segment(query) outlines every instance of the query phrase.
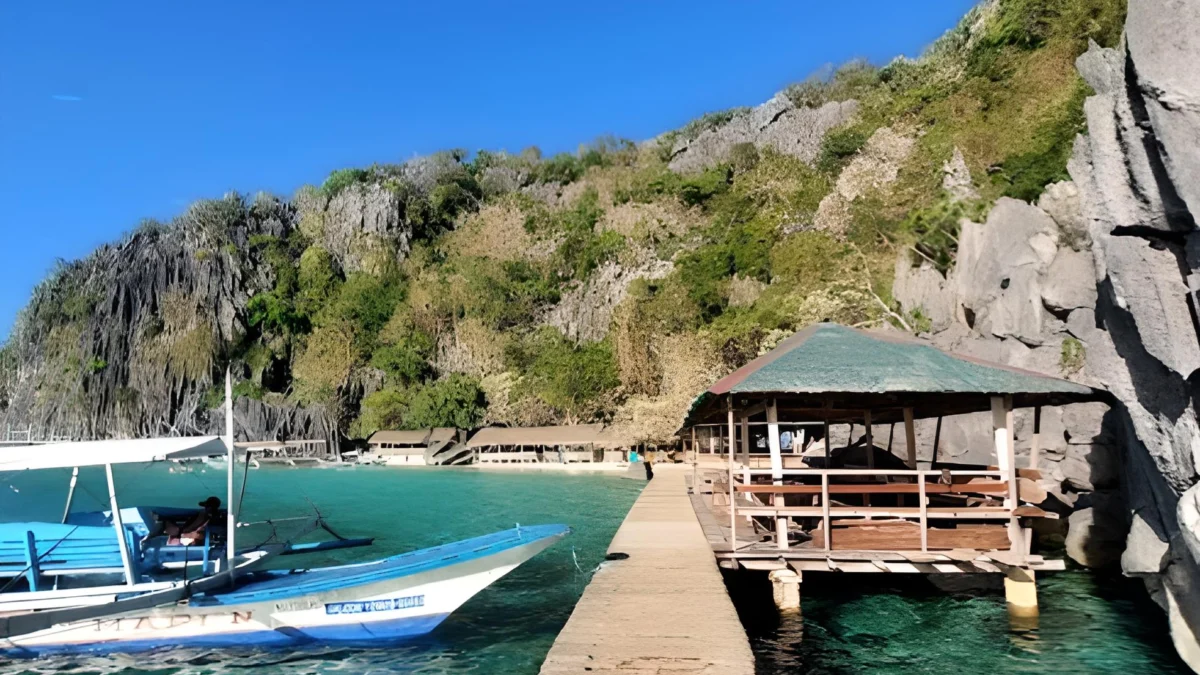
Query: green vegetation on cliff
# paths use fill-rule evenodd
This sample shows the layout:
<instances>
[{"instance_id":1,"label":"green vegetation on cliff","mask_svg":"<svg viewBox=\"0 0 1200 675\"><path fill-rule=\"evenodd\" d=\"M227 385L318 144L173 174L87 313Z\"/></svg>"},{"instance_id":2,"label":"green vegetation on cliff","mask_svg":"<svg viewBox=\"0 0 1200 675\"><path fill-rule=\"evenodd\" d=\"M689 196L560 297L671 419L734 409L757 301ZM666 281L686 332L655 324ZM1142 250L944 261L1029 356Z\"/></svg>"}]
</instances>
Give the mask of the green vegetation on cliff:
<instances>
[{"instance_id":1,"label":"green vegetation on cliff","mask_svg":"<svg viewBox=\"0 0 1200 675\"><path fill-rule=\"evenodd\" d=\"M766 143L739 137L701 170L684 173L670 168L678 152L751 114L746 108L708 115L644 145L606 137L565 154L448 151L410 162L334 171L320 186L301 189L293 199L229 197L197 203L170 225L146 223L122 243L63 266L39 287L0 357L0 415L50 421L96 434L185 428L204 413L225 366L233 366L239 395L273 404L319 410L351 437L381 429L602 420L619 422L650 441L668 437L697 387L768 349L792 331L816 320L921 329L920 317L901 317L889 296L896 255L929 260L942 272L953 264L960 218L980 218L1001 195L1034 201L1047 184L1064 179L1073 139L1083 128L1082 103L1088 92L1073 65L1090 40L1116 45L1124 18L1124 0L1000 0L979 6L918 60L899 59L882 67L852 62L826 80L801 83L784 92L794 107L818 107L832 101L857 101L857 114L825 134L811 162ZM946 167L958 152L966 169L950 186Z\"/></svg>"}]
</instances>

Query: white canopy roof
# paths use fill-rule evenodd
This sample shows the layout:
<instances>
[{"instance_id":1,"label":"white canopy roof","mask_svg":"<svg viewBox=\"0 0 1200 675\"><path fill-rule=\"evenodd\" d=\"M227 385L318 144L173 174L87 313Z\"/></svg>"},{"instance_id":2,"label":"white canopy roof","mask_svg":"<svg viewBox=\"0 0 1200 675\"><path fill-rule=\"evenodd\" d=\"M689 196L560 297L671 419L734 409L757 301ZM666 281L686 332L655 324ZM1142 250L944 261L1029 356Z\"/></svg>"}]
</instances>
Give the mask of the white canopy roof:
<instances>
[{"instance_id":1,"label":"white canopy roof","mask_svg":"<svg viewBox=\"0 0 1200 675\"><path fill-rule=\"evenodd\" d=\"M67 468L110 464L143 463L225 455L227 450L224 440L218 436L179 437L125 440L107 440L58 443L0 449L0 471L15 471L35 469Z\"/></svg>"}]
</instances>

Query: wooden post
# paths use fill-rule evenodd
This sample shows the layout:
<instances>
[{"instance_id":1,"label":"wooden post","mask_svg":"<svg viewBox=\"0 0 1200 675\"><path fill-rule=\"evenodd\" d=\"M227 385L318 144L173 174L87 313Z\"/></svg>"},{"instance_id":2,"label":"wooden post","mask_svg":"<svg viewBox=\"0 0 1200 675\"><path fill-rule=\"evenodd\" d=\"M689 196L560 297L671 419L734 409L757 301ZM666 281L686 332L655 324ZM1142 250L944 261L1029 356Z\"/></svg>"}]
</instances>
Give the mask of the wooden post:
<instances>
[{"instance_id":1,"label":"wooden post","mask_svg":"<svg viewBox=\"0 0 1200 675\"><path fill-rule=\"evenodd\" d=\"M830 468L831 456L831 446L829 422L827 418L823 421L824 439L824 443L825 467L826 469Z\"/></svg>"},{"instance_id":2,"label":"wooden post","mask_svg":"<svg viewBox=\"0 0 1200 675\"><path fill-rule=\"evenodd\" d=\"M750 462L750 447L749 418L746 414L740 417L740 450L741 464L749 468Z\"/></svg>"},{"instance_id":3,"label":"wooden post","mask_svg":"<svg viewBox=\"0 0 1200 675\"><path fill-rule=\"evenodd\" d=\"M937 463L940 441L940 437L942 425L943 417L939 415L936 423L934 441L932 455L931 468L934 468Z\"/></svg>"},{"instance_id":4,"label":"wooden post","mask_svg":"<svg viewBox=\"0 0 1200 675\"><path fill-rule=\"evenodd\" d=\"M749 467L751 462L749 421L749 415L743 415L741 418L741 461L743 465Z\"/></svg>"},{"instance_id":5,"label":"wooden post","mask_svg":"<svg viewBox=\"0 0 1200 675\"><path fill-rule=\"evenodd\" d=\"M869 469L874 469L874 451L872 427L872 417L870 409L864 412L866 448L867 456L867 465ZM869 507L871 504L870 499L870 495L863 495L864 505ZM866 519L870 520L870 516Z\"/></svg>"},{"instance_id":6,"label":"wooden post","mask_svg":"<svg viewBox=\"0 0 1200 675\"><path fill-rule=\"evenodd\" d=\"M731 394L728 400L728 439L729 461L729 504L731 523L731 550L736 551L737 547L736 536L736 513L734 463L735 437L734 422L733 399Z\"/></svg>"},{"instance_id":7,"label":"wooden post","mask_svg":"<svg viewBox=\"0 0 1200 675\"><path fill-rule=\"evenodd\" d=\"M903 409L903 413L907 451L907 463L910 469L916 470L917 466L917 451L915 435L914 414L913 408L907 407Z\"/></svg>"},{"instance_id":8,"label":"wooden post","mask_svg":"<svg viewBox=\"0 0 1200 675\"><path fill-rule=\"evenodd\" d=\"M924 475L919 475L917 479L919 487L920 539L922 552L928 551L928 527L927 510L926 483Z\"/></svg>"},{"instance_id":9,"label":"wooden post","mask_svg":"<svg viewBox=\"0 0 1200 675\"><path fill-rule=\"evenodd\" d=\"M821 479L822 492L821 496L822 506L822 525L824 533L824 547L826 551L831 551L831 525L829 495L829 476L827 472L822 472Z\"/></svg>"},{"instance_id":10,"label":"wooden post","mask_svg":"<svg viewBox=\"0 0 1200 675\"><path fill-rule=\"evenodd\" d=\"M997 457L997 464L1003 475L1003 479L1008 483L1008 493L1005 500L1005 509L1014 510L1017 506L1017 484L1015 466L1015 454L1012 442L1011 422L1012 418L1012 402L1011 397L992 396L991 400L994 434L994 441ZM1017 518L1013 515L1009 520L1008 531L1011 551L1018 552L1023 549L1024 537L1020 530Z\"/></svg>"},{"instance_id":11,"label":"wooden post","mask_svg":"<svg viewBox=\"0 0 1200 675\"><path fill-rule=\"evenodd\" d=\"M772 473L773 485L782 486L782 464L781 447L776 400L773 398L769 400L766 413L768 425L768 443ZM788 537L787 530L788 518L776 516L776 544L779 549L788 549ZM783 493L774 493L772 499L772 505L779 509L785 505ZM742 418L744 424L746 418Z\"/></svg>"},{"instance_id":12,"label":"wooden post","mask_svg":"<svg viewBox=\"0 0 1200 675\"><path fill-rule=\"evenodd\" d=\"M865 429L865 439L869 450L873 450L873 439L872 418L872 414L870 410L866 410L864 413ZM873 452L869 453L873 456Z\"/></svg>"},{"instance_id":13,"label":"wooden post","mask_svg":"<svg viewBox=\"0 0 1200 675\"><path fill-rule=\"evenodd\" d=\"M692 490L693 494L700 494L697 482L698 474L698 454L696 440L696 430L694 426L691 429L691 456L693 468L692 481Z\"/></svg>"},{"instance_id":14,"label":"wooden post","mask_svg":"<svg viewBox=\"0 0 1200 675\"><path fill-rule=\"evenodd\" d=\"M1040 447L1041 405L1034 408L1034 427L1031 439L1029 463L1029 467L1035 469L1038 467Z\"/></svg>"}]
</instances>

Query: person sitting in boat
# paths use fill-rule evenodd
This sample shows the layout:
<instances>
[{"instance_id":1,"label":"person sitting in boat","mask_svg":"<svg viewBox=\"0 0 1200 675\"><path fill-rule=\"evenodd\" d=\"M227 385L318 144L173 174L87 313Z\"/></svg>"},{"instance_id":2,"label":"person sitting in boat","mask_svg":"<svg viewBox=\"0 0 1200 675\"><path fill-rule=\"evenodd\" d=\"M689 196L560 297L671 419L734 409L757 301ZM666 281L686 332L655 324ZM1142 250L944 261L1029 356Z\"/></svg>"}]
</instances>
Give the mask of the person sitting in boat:
<instances>
[{"instance_id":1,"label":"person sitting in boat","mask_svg":"<svg viewBox=\"0 0 1200 675\"><path fill-rule=\"evenodd\" d=\"M203 508L182 524L154 513L155 524L148 534L144 537L143 541L165 534L167 538L167 545L177 545L190 546L204 541L206 527L215 524L220 517L221 500L215 496L211 496L198 504Z\"/></svg>"}]
</instances>

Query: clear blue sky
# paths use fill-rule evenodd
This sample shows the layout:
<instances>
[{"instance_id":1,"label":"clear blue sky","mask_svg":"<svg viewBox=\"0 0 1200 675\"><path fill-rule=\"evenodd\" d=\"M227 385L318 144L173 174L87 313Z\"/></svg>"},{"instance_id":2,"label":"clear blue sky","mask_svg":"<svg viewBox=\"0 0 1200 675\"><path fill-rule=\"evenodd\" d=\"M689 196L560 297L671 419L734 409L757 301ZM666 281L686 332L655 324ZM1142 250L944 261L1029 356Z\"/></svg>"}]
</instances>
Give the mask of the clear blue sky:
<instances>
[{"instance_id":1,"label":"clear blue sky","mask_svg":"<svg viewBox=\"0 0 1200 675\"><path fill-rule=\"evenodd\" d=\"M353 2L66 2L19 0L0 4L0 338L56 258L76 259L133 227L145 216L167 220L195 199L263 189L285 195L337 168L400 160L450 147L518 150L536 144L546 152L568 150L603 133L643 140L708 111L757 104L788 83L803 79L824 65L863 57L879 64L898 54L916 55L975 4L970 0L869 0L765 2L666 1L413 3L384 0Z\"/></svg>"}]
</instances>

